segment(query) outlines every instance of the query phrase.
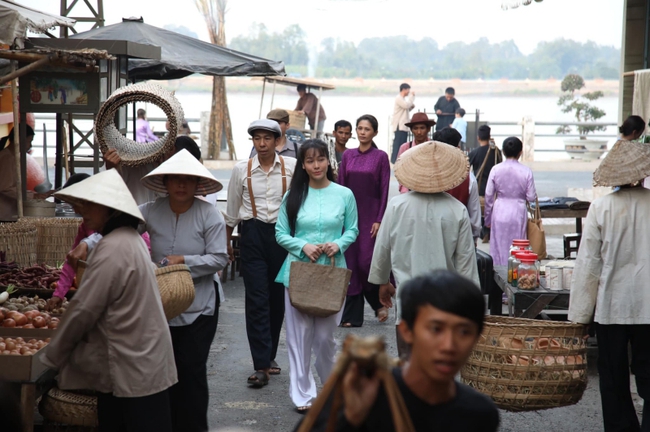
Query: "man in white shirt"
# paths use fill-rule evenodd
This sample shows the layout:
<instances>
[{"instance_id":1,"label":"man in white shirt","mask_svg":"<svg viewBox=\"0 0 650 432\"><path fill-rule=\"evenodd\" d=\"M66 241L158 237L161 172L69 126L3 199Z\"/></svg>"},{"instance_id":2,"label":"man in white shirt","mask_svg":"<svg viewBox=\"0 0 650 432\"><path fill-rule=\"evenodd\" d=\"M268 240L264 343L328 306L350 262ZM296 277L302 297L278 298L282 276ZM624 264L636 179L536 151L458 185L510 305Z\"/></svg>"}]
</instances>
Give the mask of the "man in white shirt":
<instances>
[{"instance_id":1,"label":"man in white shirt","mask_svg":"<svg viewBox=\"0 0 650 432\"><path fill-rule=\"evenodd\" d=\"M409 113L415 106L414 104L415 92L411 91L410 85L406 83L402 83L399 88L400 92L395 99L394 110L392 118L392 129L394 132L394 139L391 160L392 164L396 162L398 153L401 145L405 143L408 139L408 133L409 129L405 124L408 122L410 117Z\"/></svg>"},{"instance_id":2,"label":"man in white shirt","mask_svg":"<svg viewBox=\"0 0 650 432\"><path fill-rule=\"evenodd\" d=\"M392 271L398 290L401 284L423 273L438 269L446 269L456 272L480 285L474 243L467 209L455 198L444 192L464 182L468 175L467 158L459 149L439 142L427 142L414 147L403 154L395 166L395 176L399 182L412 191L392 198L389 202L376 239L368 282L380 285L380 300L385 307L392 307L391 297L397 292L389 280ZM408 348L397 331L398 351L400 355L407 354ZM399 322L400 301L398 294L396 326ZM433 166L445 168L432 171Z\"/></svg>"},{"instance_id":3,"label":"man in white shirt","mask_svg":"<svg viewBox=\"0 0 650 432\"><path fill-rule=\"evenodd\" d=\"M245 309L247 333L255 371L248 379L248 384L258 388L267 385L271 374L279 374L281 370L275 361L284 314L284 286L274 281L287 255L287 251L276 243L275 236L275 225L282 199L289 186L297 159L278 155L275 150L277 141L282 132L277 122L269 119L261 119L251 123L248 129L257 153L251 159L238 162L233 169L228 190L227 210L225 214L228 251L234 261L231 239L234 228L240 226L240 245L241 267L246 293Z\"/></svg>"}]
</instances>

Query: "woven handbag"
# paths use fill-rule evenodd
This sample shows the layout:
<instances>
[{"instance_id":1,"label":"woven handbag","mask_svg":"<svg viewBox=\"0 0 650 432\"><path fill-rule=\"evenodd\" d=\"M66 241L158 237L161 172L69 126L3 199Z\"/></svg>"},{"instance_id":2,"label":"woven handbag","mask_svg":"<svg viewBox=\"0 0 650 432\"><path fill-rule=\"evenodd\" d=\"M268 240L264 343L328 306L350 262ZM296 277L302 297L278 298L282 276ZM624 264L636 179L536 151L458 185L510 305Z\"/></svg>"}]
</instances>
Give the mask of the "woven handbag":
<instances>
[{"instance_id":1,"label":"woven handbag","mask_svg":"<svg viewBox=\"0 0 650 432\"><path fill-rule=\"evenodd\" d=\"M335 267L335 258L331 257L331 266L329 266L306 262L295 261L291 263L290 272L289 295L292 306L306 314L318 317L327 317L338 313L341 309L345 300L352 272L348 269Z\"/></svg>"},{"instance_id":2,"label":"woven handbag","mask_svg":"<svg viewBox=\"0 0 650 432\"><path fill-rule=\"evenodd\" d=\"M155 272L160 294L163 307L167 320L171 320L186 311L191 305L195 297L195 289L189 268L185 264L168 266L156 269Z\"/></svg>"}]
</instances>

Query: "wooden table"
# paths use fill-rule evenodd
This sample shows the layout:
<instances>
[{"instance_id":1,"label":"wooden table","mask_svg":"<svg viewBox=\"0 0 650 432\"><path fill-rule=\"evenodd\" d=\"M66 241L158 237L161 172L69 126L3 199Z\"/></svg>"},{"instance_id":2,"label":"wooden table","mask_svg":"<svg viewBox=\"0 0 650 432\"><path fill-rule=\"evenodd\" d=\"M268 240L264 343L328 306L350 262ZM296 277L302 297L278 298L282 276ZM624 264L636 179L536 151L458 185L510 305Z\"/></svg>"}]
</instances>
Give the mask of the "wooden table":
<instances>
[{"instance_id":1,"label":"wooden table","mask_svg":"<svg viewBox=\"0 0 650 432\"><path fill-rule=\"evenodd\" d=\"M553 291L545 289L546 281L544 277L540 278L540 288L533 290L522 290L507 283L507 266L494 266L494 279L496 284L502 291L508 295L509 301L509 315L514 317L529 318L533 319L539 315L547 306L557 309L564 310L568 310L570 290Z\"/></svg>"},{"instance_id":2,"label":"wooden table","mask_svg":"<svg viewBox=\"0 0 650 432\"><path fill-rule=\"evenodd\" d=\"M582 218L587 217L588 209L579 210L565 209L541 209L541 218L555 218L559 219L564 218L575 218L576 222L576 233L581 234L582 232Z\"/></svg>"},{"instance_id":3,"label":"wooden table","mask_svg":"<svg viewBox=\"0 0 650 432\"><path fill-rule=\"evenodd\" d=\"M33 432L34 428L34 421L36 405L36 401L54 385L54 379L57 373L50 369L46 369L33 380L29 381L5 381L7 384L16 389L16 394L20 394L20 420L22 427L21 432ZM0 403L10 403L7 401L0 400Z\"/></svg>"}]
</instances>

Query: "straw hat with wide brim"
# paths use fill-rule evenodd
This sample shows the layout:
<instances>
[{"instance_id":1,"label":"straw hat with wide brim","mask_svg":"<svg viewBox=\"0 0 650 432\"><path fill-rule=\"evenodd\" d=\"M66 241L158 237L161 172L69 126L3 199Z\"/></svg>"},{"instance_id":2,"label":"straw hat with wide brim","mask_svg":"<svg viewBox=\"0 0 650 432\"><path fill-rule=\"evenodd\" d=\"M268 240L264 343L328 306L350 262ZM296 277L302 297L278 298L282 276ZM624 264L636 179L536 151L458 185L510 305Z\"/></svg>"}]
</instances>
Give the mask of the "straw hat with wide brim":
<instances>
[{"instance_id":1,"label":"straw hat with wide brim","mask_svg":"<svg viewBox=\"0 0 650 432\"><path fill-rule=\"evenodd\" d=\"M402 154L395 164L395 176L400 184L414 191L424 193L437 193L447 191L461 184L469 174L469 162L467 157L460 149L438 141L430 141L413 147Z\"/></svg>"},{"instance_id":2,"label":"straw hat with wide brim","mask_svg":"<svg viewBox=\"0 0 650 432\"><path fill-rule=\"evenodd\" d=\"M144 222L144 219L136 202L121 176L115 168L92 176L80 182L65 188L54 194L55 197L74 205L82 205L88 202L102 205L133 216Z\"/></svg>"},{"instance_id":3,"label":"straw hat with wide brim","mask_svg":"<svg viewBox=\"0 0 650 432\"><path fill-rule=\"evenodd\" d=\"M650 145L622 140L618 140L593 174L593 182L594 186L612 187L626 185L634 183L644 179L650 176Z\"/></svg>"},{"instance_id":4,"label":"straw hat with wide brim","mask_svg":"<svg viewBox=\"0 0 650 432\"><path fill-rule=\"evenodd\" d=\"M222 184L216 180L212 174L193 156L187 150L183 149L141 179L144 186L154 191L166 194L168 190L164 184L164 177L170 175L181 175L194 176L199 178L196 195L206 195L218 192L223 188Z\"/></svg>"}]
</instances>

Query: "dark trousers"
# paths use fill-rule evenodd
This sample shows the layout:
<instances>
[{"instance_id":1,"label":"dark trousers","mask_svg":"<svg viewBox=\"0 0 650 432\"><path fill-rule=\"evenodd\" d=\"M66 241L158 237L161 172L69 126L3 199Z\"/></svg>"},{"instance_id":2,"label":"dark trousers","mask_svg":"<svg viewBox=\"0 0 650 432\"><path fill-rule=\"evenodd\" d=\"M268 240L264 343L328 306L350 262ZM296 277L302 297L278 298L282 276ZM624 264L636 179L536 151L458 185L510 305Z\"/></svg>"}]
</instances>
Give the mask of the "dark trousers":
<instances>
[{"instance_id":1,"label":"dark trousers","mask_svg":"<svg viewBox=\"0 0 650 432\"><path fill-rule=\"evenodd\" d=\"M605 432L623 432L650 431L650 405L648 404L650 395L650 325L602 325L595 323L598 343L598 367ZM628 357L628 343L631 347L631 369L636 381L639 396L644 399L643 421L640 427L630 392L630 363Z\"/></svg>"},{"instance_id":2,"label":"dark trousers","mask_svg":"<svg viewBox=\"0 0 650 432\"><path fill-rule=\"evenodd\" d=\"M172 432L172 425L170 413L170 402L168 390L144 397L116 397L111 394L98 393L97 398L98 432Z\"/></svg>"},{"instance_id":3,"label":"dark trousers","mask_svg":"<svg viewBox=\"0 0 650 432\"><path fill-rule=\"evenodd\" d=\"M173 432L201 432L208 431L208 425L207 414L209 402L209 393L207 379L207 362L210 348L216 332L218 321L219 302L217 293L217 303L214 316L200 315L191 325L170 328L178 379L178 383L170 388L171 415Z\"/></svg>"},{"instance_id":4,"label":"dark trousers","mask_svg":"<svg viewBox=\"0 0 650 432\"><path fill-rule=\"evenodd\" d=\"M363 325L364 317L364 305L365 307L364 298L368 302L377 316L377 311L383 307L379 299L379 286L374 286L369 290L364 290L362 294L351 296L347 296L341 321L343 323L348 323L355 327L360 327Z\"/></svg>"},{"instance_id":5,"label":"dark trousers","mask_svg":"<svg viewBox=\"0 0 650 432\"><path fill-rule=\"evenodd\" d=\"M246 326L249 344L253 360L255 370L267 369L276 356L284 317L284 303L285 287L279 283L275 283L275 279L287 255L287 251L277 244L275 237L275 224L267 224L257 220L253 219L242 222L242 230L240 243L241 269L246 292L245 299Z\"/></svg>"},{"instance_id":6,"label":"dark trousers","mask_svg":"<svg viewBox=\"0 0 650 432\"><path fill-rule=\"evenodd\" d=\"M396 162L400 146L406 142L408 138L408 132L398 130L394 132L394 139L392 153L391 157L391 161L393 164Z\"/></svg>"}]
</instances>

